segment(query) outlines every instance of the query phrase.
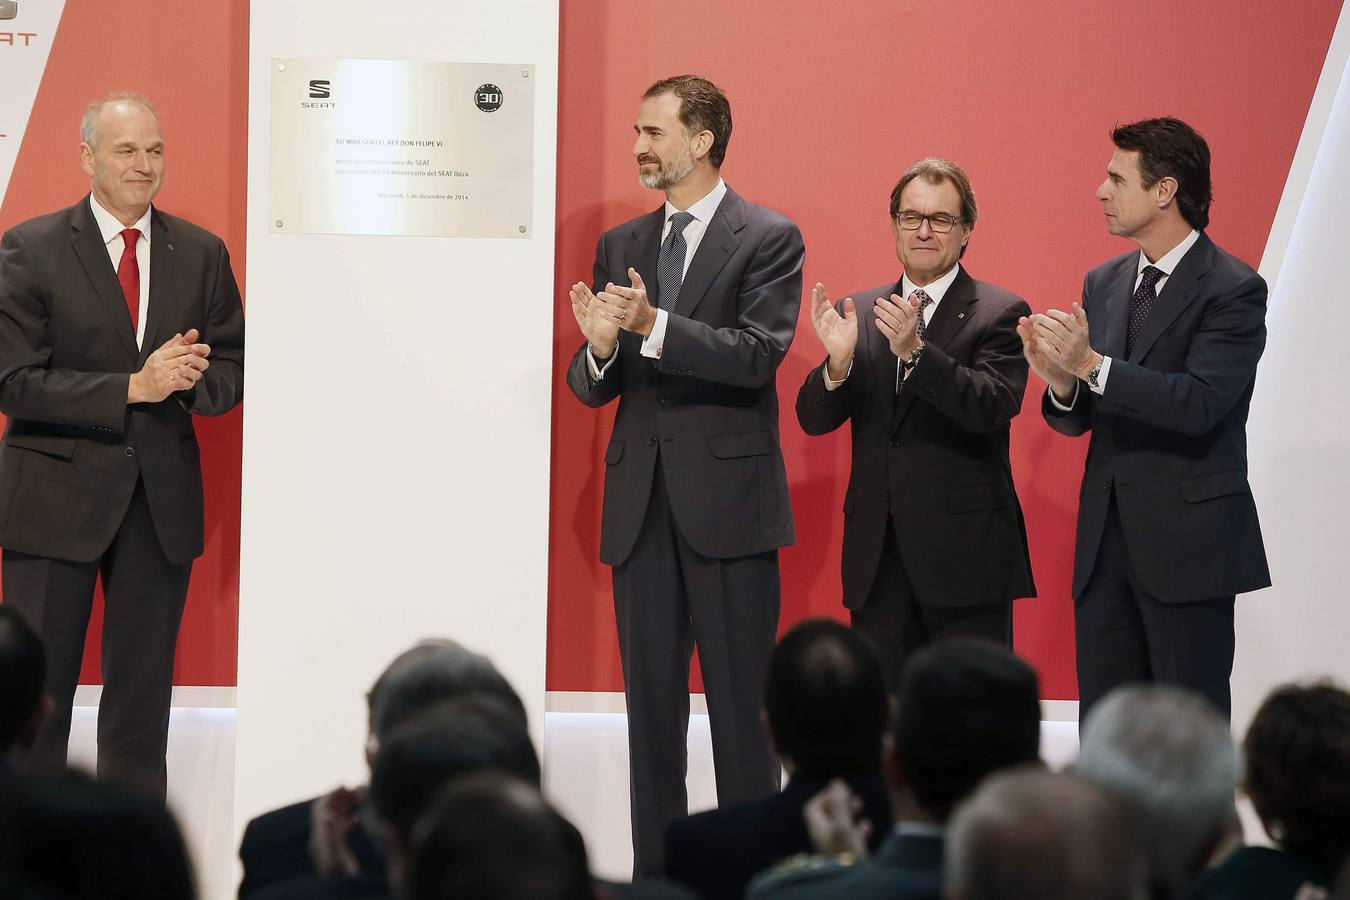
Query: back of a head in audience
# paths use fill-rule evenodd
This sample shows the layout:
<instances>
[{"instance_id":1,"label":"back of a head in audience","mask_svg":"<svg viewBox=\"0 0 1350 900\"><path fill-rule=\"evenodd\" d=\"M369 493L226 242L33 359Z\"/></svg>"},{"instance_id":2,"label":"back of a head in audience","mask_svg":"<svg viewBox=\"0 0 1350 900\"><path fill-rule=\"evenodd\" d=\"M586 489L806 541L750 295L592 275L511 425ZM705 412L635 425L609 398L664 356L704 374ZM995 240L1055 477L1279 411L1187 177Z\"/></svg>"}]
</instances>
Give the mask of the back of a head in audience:
<instances>
[{"instance_id":1,"label":"back of a head in audience","mask_svg":"<svg viewBox=\"0 0 1350 900\"><path fill-rule=\"evenodd\" d=\"M459 777L441 789L414 830L411 870L405 896L410 900L593 900L594 895L584 844L579 832L544 801L537 786L499 772L483 772Z\"/></svg>"},{"instance_id":2,"label":"back of a head in audience","mask_svg":"<svg viewBox=\"0 0 1350 900\"><path fill-rule=\"evenodd\" d=\"M994 775L954 814L947 831L944 896L949 900L1135 900L1140 897L1140 868L1122 808L1106 791L1072 775L1052 773L1028 767Z\"/></svg>"},{"instance_id":3,"label":"back of a head in audience","mask_svg":"<svg viewBox=\"0 0 1350 900\"><path fill-rule=\"evenodd\" d=\"M1174 898L1189 896L1195 880L1225 836L1226 823L1231 819L1240 769L1239 756L1225 720L1211 704L1200 695L1169 686L1135 685L1117 689L1095 706L1082 729L1079 757L1073 768L1081 776L1109 790L1122 801L1131 821L1131 831L1148 867L1151 892L1155 897Z\"/></svg>"},{"instance_id":4,"label":"back of a head in audience","mask_svg":"<svg viewBox=\"0 0 1350 900\"><path fill-rule=\"evenodd\" d=\"M801 622L784 635L771 653L766 680L765 713L772 746L790 775L806 777L847 777L875 774L879 765L879 748L887 717L887 698L882 667L872 646L857 632L832 620L818 619Z\"/></svg>"},{"instance_id":5,"label":"back of a head in audience","mask_svg":"<svg viewBox=\"0 0 1350 900\"><path fill-rule=\"evenodd\" d=\"M1009 650L995 643L972 639L955 639L936 643L915 654L901 673L894 726L886 744L886 773L897 821L907 818L925 818L940 823L946 821L958 803L970 795L987 775L1004 768L1039 761L1040 713L1037 677L1033 669ZM905 809L916 804L921 814Z\"/></svg>"},{"instance_id":6,"label":"back of a head in audience","mask_svg":"<svg viewBox=\"0 0 1350 900\"><path fill-rule=\"evenodd\" d=\"M1254 718L1245 737L1246 790L1271 839L1288 851L1299 855L1323 869L1329 881L1334 879L1350 852L1350 693L1332 684L1281 686L1266 698Z\"/></svg>"},{"instance_id":7,"label":"back of a head in audience","mask_svg":"<svg viewBox=\"0 0 1350 900\"><path fill-rule=\"evenodd\" d=\"M383 827L383 837L388 856L391 881L400 884L405 872L409 839L413 826L439 788L457 776L488 770L500 770L537 787L540 782L540 766L524 722L515 709L490 696L471 695L431 706L391 729L375 760L371 785L371 801Z\"/></svg>"},{"instance_id":8,"label":"back of a head in audience","mask_svg":"<svg viewBox=\"0 0 1350 900\"><path fill-rule=\"evenodd\" d=\"M24 619L12 608L0 605L0 771L9 763L17 763L35 741L51 703L44 693L46 670L45 652L37 635Z\"/></svg>"},{"instance_id":9,"label":"back of a head in audience","mask_svg":"<svg viewBox=\"0 0 1350 900\"><path fill-rule=\"evenodd\" d=\"M519 696L488 658L446 638L421 641L394 659L379 677L367 695L369 722L368 757L373 758L385 736L402 722L433 705L460 697L480 694L496 698L524 723L527 714Z\"/></svg>"},{"instance_id":10,"label":"back of a head in audience","mask_svg":"<svg viewBox=\"0 0 1350 900\"><path fill-rule=\"evenodd\" d=\"M161 802L117 786L96 782L76 772L59 776L12 779L0 785L0 876L23 887L33 895L71 900L192 900L195 894L189 860L177 824Z\"/></svg>"}]
</instances>

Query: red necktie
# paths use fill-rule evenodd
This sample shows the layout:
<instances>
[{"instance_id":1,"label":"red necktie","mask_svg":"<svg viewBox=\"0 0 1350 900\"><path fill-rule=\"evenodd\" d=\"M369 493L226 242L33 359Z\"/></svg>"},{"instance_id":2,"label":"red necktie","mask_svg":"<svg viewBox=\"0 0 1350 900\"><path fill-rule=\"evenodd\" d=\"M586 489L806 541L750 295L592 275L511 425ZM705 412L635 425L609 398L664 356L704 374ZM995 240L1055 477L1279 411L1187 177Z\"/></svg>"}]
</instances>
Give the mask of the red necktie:
<instances>
[{"instance_id":1,"label":"red necktie","mask_svg":"<svg viewBox=\"0 0 1350 900\"><path fill-rule=\"evenodd\" d=\"M133 332L138 328L140 281L139 269L136 254L136 247L140 234L139 229L129 228L120 232L124 242L124 249L117 270L117 276L129 310Z\"/></svg>"}]
</instances>

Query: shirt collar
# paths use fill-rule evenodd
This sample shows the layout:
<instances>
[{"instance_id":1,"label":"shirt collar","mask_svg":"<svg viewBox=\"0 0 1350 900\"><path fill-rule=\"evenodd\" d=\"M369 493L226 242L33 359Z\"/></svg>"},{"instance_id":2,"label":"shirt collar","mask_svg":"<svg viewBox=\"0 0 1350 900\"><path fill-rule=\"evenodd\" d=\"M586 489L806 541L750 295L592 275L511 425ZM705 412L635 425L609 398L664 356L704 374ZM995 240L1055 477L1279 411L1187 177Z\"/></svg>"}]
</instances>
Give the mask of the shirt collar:
<instances>
[{"instance_id":1,"label":"shirt collar","mask_svg":"<svg viewBox=\"0 0 1350 900\"><path fill-rule=\"evenodd\" d=\"M922 288L927 295L932 299L934 308L939 304L959 273L961 264L957 263L947 272L939 278ZM901 278L902 297L908 298L911 293L919 288L911 282L906 274Z\"/></svg>"},{"instance_id":2,"label":"shirt collar","mask_svg":"<svg viewBox=\"0 0 1350 900\"><path fill-rule=\"evenodd\" d=\"M91 192L89 196L89 204L95 220L105 244L111 244L114 239L120 239L121 232L126 228L113 214L105 209ZM146 211L139 220L130 227L138 229L141 233L141 237L148 242L151 237L150 228L152 207L147 207Z\"/></svg>"},{"instance_id":3,"label":"shirt collar","mask_svg":"<svg viewBox=\"0 0 1350 900\"><path fill-rule=\"evenodd\" d=\"M898 836L941 837L945 834L941 825L912 821L902 821L894 824L894 833Z\"/></svg>"},{"instance_id":4,"label":"shirt collar","mask_svg":"<svg viewBox=\"0 0 1350 900\"><path fill-rule=\"evenodd\" d=\"M1183 257L1198 240L1200 235L1199 231L1192 229L1187 237L1157 261L1150 263L1141 249L1139 256L1136 275L1141 274L1145 268L1151 265L1161 271L1164 277L1170 276Z\"/></svg>"},{"instance_id":5,"label":"shirt collar","mask_svg":"<svg viewBox=\"0 0 1350 900\"><path fill-rule=\"evenodd\" d=\"M710 192L689 207L686 211L700 222L706 225L716 211L728 190L723 179L719 177L718 182ZM673 215L679 211L667 200L665 204L664 215L664 220L668 222Z\"/></svg>"}]
</instances>

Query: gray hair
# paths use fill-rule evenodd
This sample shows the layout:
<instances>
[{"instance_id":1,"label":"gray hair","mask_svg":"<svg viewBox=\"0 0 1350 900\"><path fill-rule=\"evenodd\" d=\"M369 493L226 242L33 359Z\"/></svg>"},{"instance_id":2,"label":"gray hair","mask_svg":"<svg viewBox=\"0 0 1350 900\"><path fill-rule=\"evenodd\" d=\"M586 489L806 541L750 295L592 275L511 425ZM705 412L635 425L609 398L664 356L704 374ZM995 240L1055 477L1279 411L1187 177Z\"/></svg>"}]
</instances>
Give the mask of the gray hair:
<instances>
[{"instance_id":1,"label":"gray hair","mask_svg":"<svg viewBox=\"0 0 1350 900\"><path fill-rule=\"evenodd\" d=\"M103 98L89 103L81 119L80 128L81 142L92 148L97 148L98 128L98 119L105 106L122 102L134 103L144 108L157 117L154 106L148 98L139 93L131 91L114 91Z\"/></svg>"},{"instance_id":2,"label":"gray hair","mask_svg":"<svg viewBox=\"0 0 1350 900\"><path fill-rule=\"evenodd\" d=\"M1117 689L1096 706L1085 722L1075 772L1118 795L1129 811L1136 840L1149 865L1154 886L1171 896L1185 896L1233 812L1242 762L1226 721L1208 701L1194 693L1173 687L1136 685Z\"/></svg>"},{"instance_id":3,"label":"gray hair","mask_svg":"<svg viewBox=\"0 0 1350 900\"><path fill-rule=\"evenodd\" d=\"M423 641L396 657L379 677L367 696L371 734L378 742L395 727L415 714L438 703L468 695L488 695L501 701L523 724L526 714L522 701L504 677L488 658L451 640L437 639Z\"/></svg>"}]
</instances>

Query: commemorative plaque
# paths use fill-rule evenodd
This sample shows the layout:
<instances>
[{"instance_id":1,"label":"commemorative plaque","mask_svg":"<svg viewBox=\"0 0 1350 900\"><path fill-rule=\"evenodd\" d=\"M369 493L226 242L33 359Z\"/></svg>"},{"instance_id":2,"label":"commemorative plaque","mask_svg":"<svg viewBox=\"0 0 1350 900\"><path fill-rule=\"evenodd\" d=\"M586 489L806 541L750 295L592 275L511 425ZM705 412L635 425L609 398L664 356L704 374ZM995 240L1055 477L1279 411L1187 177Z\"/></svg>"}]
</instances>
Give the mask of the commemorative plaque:
<instances>
[{"instance_id":1,"label":"commemorative plaque","mask_svg":"<svg viewBox=\"0 0 1350 900\"><path fill-rule=\"evenodd\" d=\"M530 65L455 63L451 62L305 58L271 60L270 232L521 238L532 235L534 68Z\"/></svg>"}]
</instances>

